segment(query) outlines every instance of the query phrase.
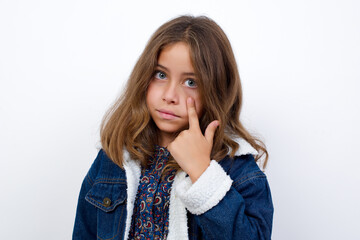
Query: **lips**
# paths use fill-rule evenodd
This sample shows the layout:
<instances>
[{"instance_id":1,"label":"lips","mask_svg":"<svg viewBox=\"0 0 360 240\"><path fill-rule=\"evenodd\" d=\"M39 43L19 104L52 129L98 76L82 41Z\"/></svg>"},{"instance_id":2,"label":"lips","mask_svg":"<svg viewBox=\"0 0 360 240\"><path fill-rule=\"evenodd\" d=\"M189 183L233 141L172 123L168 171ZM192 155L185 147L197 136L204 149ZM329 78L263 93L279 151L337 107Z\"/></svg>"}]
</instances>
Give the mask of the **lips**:
<instances>
[{"instance_id":1,"label":"lips","mask_svg":"<svg viewBox=\"0 0 360 240\"><path fill-rule=\"evenodd\" d=\"M172 112L167 110L161 109L157 109L159 110L156 110L163 119L171 120L174 119L181 117Z\"/></svg>"}]
</instances>

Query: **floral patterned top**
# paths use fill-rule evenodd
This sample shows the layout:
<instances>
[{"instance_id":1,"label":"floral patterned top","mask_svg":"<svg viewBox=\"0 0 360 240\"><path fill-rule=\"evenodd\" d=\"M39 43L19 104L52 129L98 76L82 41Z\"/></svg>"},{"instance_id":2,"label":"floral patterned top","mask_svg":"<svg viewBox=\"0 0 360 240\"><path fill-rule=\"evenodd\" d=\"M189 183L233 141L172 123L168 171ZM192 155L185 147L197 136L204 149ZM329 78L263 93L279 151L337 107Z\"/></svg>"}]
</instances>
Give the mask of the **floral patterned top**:
<instances>
[{"instance_id":1,"label":"floral patterned top","mask_svg":"<svg viewBox=\"0 0 360 240\"><path fill-rule=\"evenodd\" d=\"M137 195L136 197L129 236L130 239L166 239L168 233L169 219L168 220L169 212L169 207L171 186L175 175L175 170L169 172L161 179L161 173L169 158L170 154L167 149L159 146L156 146L154 157L149 160L147 169L142 169Z\"/></svg>"}]
</instances>

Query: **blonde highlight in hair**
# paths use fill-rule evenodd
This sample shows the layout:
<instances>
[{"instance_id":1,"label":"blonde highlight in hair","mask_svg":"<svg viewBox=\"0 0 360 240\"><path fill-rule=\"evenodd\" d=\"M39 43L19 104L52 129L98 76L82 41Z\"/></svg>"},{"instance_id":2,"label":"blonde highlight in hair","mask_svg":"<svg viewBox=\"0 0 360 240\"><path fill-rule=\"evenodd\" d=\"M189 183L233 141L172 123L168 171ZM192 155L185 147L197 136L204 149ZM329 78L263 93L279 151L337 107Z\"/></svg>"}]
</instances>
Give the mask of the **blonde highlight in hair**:
<instances>
[{"instance_id":1,"label":"blonde highlight in hair","mask_svg":"<svg viewBox=\"0 0 360 240\"><path fill-rule=\"evenodd\" d=\"M204 132L209 123L218 119L220 123L214 137L211 158L218 161L224 158L231 148L230 156L233 157L239 146L233 139L240 136L260 153L255 158L256 162L261 159L265 169L268 158L268 153L263 143L251 135L244 127L239 119L242 102L242 89L236 61L229 40L221 28L212 20L206 17L181 16L162 25L151 37L133 69L123 93L105 115L102 122L100 131L102 147L108 156L118 165L122 168L124 148L128 151L132 159L140 161L143 166L147 166L147 161L154 154L155 146L159 140L158 130L146 106L146 95L149 84L153 77L161 50L168 45L180 42L186 43L189 47L192 65L193 65L204 108L202 116L199 120L201 129ZM166 171L180 168L172 158L166 166Z\"/></svg>"}]
</instances>

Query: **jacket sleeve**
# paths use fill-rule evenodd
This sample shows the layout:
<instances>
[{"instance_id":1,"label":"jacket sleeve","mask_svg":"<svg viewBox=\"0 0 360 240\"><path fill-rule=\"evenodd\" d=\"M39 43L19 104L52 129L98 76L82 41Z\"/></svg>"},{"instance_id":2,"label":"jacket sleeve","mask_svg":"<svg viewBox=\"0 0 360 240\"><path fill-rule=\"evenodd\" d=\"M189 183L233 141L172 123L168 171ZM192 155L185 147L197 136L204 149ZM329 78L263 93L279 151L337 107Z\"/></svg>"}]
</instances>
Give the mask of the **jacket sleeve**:
<instances>
[{"instance_id":1,"label":"jacket sleeve","mask_svg":"<svg viewBox=\"0 0 360 240\"><path fill-rule=\"evenodd\" d=\"M87 174L84 179L82 183L81 189L79 195L74 226L72 240L88 240L97 239L97 209L91 204L84 199L86 195L93 185L96 174L101 156L102 149L98 155Z\"/></svg>"},{"instance_id":2,"label":"jacket sleeve","mask_svg":"<svg viewBox=\"0 0 360 240\"><path fill-rule=\"evenodd\" d=\"M177 194L187 208L194 216L196 223L199 225L207 239L224 239L244 240L257 239L271 239L273 208L270 190L266 177L257 167L250 172L239 174L232 174L232 179L216 161L211 161L210 165L197 181L194 183L188 178L180 184L176 190Z\"/></svg>"}]
</instances>

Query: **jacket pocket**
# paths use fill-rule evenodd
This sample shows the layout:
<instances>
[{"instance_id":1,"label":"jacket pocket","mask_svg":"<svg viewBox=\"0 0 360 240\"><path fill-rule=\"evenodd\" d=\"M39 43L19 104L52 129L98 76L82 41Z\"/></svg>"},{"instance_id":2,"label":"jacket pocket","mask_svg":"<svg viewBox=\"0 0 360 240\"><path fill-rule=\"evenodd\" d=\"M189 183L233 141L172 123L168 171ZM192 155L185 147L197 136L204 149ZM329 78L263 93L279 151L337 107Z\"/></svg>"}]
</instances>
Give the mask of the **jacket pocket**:
<instances>
[{"instance_id":1,"label":"jacket pocket","mask_svg":"<svg viewBox=\"0 0 360 240\"><path fill-rule=\"evenodd\" d=\"M106 239L122 239L123 236L126 218L126 200L127 196L126 189L126 184L120 183L103 183L95 183L86 195L85 199L97 208L97 238L105 240Z\"/></svg>"}]
</instances>

